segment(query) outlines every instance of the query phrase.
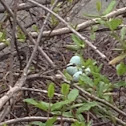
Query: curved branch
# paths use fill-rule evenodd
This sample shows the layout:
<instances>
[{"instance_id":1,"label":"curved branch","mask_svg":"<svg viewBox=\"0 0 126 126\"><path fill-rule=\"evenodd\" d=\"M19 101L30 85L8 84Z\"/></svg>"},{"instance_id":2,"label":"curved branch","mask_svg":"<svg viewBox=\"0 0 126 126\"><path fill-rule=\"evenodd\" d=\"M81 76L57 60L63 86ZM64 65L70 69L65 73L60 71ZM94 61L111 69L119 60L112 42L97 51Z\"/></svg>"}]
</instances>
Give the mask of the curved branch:
<instances>
[{"instance_id":1,"label":"curved branch","mask_svg":"<svg viewBox=\"0 0 126 126\"><path fill-rule=\"evenodd\" d=\"M51 31L53 32L49 31L45 31L43 32L43 36L50 36L48 35L53 36L64 34L70 33L72 31L67 27L63 27L65 28L61 28ZM86 21L82 23L77 25L77 29L75 30L79 31L87 28L91 26L91 25L95 25L96 24L98 19L101 19L99 18L93 18L95 19L91 19ZM114 11L113 11L110 13L102 17L105 18L109 18L116 17L125 13L126 13L126 7L123 8L119 9L118 9ZM38 33L36 32L32 32L30 33L33 37L37 37L38 35Z\"/></svg>"},{"instance_id":2,"label":"curved branch","mask_svg":"<svg viewBox=\"0 0 126 126\"><path fill-rule=\"evenodd\" d=\"M42 5L37 2L36 2L33 0L27 0L30 2L46 10L52 14L56 17L68 27L68 29L71 29L69 30L75 34L80 38L89 46L97 53L101 56L102 59L107 59L107 58L103 53L98 50L96 46L95 46L83 36L69 25L64 19L54 12L46 7Z\"/></svg>"},{"instance_id":3,"label":"curved branch","mask_svg":"<svg viewBox=\"0 0 126 126\"><path fill-rule=\"evenodd\" d=\"M10 125L8 124L13 124L18 122L22 122L33 121L47 121L47 120L52 118L50 117L51 118L45 117L40 117L35 116L31 117L27 117L21 118L13 119L3 122L0 123L0 126L3 126L5 124ZM76 120L77 119L69 118L62 118L63 121L70 122L75 122ZM59 117L58 116L57 121L60 121L62 119Z\"/></svg>"}]
</instances>

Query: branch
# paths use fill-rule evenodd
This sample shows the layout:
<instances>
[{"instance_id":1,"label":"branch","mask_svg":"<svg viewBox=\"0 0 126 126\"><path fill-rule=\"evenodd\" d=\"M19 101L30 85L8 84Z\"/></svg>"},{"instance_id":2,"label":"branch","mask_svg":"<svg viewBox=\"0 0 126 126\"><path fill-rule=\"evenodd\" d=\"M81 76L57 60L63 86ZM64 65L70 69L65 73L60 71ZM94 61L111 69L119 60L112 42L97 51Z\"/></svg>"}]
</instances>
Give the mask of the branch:
<instances>
[{"instance_id":1,"label":"branch","mask_svg":"<svg viewBox=\"0 0 126 126\"><path fill-rule=\"evenodd\" d=\"M22 4L19 4L17 9L18 11L25 10L26 10L37 6L35 5L31 5L24 3L20 3ZM41 1L40 0L40 4L46 5L51 3L49 2L51 1L43 1L45 2ZM0 13L4 13L6 10L5 8L0 8ZM10 9L13 10L13 8Z\"/></svg>"},{"instance_id":2,"label":"branch","mask_svg":"<svg viewBox=\"0 0 126 126\"><path fill-rule=\"evenodd\" d=\"M102 57L100 58L106 59L107 57L96 48L98 47L95 46L84 37L74 29L62 18L57 14L46 7L38 3L33 0L27 0L30 2L46 10L52 14L65 24L70 30L71 31L79 37L89 46L97 53Z\"/></svg>"},{"instance_id":3,"label":"branch","mask_svg":"<svg viewBox=\"0 0 126 126\"><path fill-rule=\"evenodd\" d=\"M18 91L19 91L19 89L23 86L25 81L26 81L29 67L32 62L33 59L35 55L39 45L39 43L41 39L43 30L44 30L45 24L46 24L48 19L50 15L50 13L48 13L45 20L43 25L40 31L40 33L38 37L37 42L35 42L35 46L30 58L25 68L24 69L20 79L18 80L13 88L9 88L11 89L1 98L0 99L0 111L1 109L6 102ZM14 16L14 15L11 9L7 6L3 0L0 1L1 3L11 15L13 18ZM52 10L54 6L55 6L57 2L57 0L56 1L52 7L51 8ZM19 23L18 21L17 23ZM33 42L33 39L32 40Z\"/></svg>"},{"instance_id":4,"label":"branch","mask_svg":"<svg viewBox=\"0 0 126 126\"><path fill-rule=\"evenodd\" d=\"M72 85L82 93L80 94L87 96L92 99L104 104L105 105L106 105L114 110L120 114L126 117L126 113L122 111L113 105L103 99L101 99L91 94L80 87L76 85Z\"/></svg>"},{"instance_id":5,"label":"branch","mask_svg":"<svg viewBox=\"0 0 126 126\"><path fill-rule=\"evenodd\" d=\"M0 123L0 126L3 126L4 124L8 124L7 125L19 122L23 122L32 121L47 121L47 120L52 118L50 117L38 117L34 116L32 117L27 117L21 118L13 119L3 122ZM62 118L63 121L70 122L75 122L76 120L77 119L69 118ZM60 121L61 119L61 117L59 117L58 116L57 121Z\"/></svg>"},{"instance_id":6,"label":"branch","mask_svg":"<svg viewBox=\"0 0 126 126\"><path fill-rule=\"evenodd\" d=\"M64 34L70 33L72 31L67 27L63 27L65 28L60 28L52 31L50 35L50 31L45 31L43 32L43 36L50 36L48 35L53 36ZM86 21L82 23L77 25L77 29L75 30L79 31L87 28L91 26L92 25L93 25L97 24L97 20L101 19L99 18L94 18L96 19L91 19ZM102 17L103 18L110 18L118 16L123 14L126 13L126 7L120 9L118 9L114 11L113 11L110 13ZM33 37L37 37L38 35L38 33L36 32L32 32L30 33Z\"/></svg>"}]
</instances>

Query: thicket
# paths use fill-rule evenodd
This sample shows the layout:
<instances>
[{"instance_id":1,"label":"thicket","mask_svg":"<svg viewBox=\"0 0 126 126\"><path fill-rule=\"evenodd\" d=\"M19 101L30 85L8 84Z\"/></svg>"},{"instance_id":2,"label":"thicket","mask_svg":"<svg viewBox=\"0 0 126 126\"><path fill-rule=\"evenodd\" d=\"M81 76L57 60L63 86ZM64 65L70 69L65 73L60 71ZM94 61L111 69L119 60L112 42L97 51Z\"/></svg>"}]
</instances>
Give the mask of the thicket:
<instances>
[{"instance_id":1,"label":"thicket","mask_svg":"<svg viewBox=\"0 0 126 126\"><path fill-rule=\"evenodd\" d=\"M14 0L12 8L3 0L1 0L0 2L4 7L0 12L5 15L0 24L0 62L1 66L0 75L0 125L4 126L11 125L50 126L60 125L63 126L113 126L121 125L126 126L126 103L125 101L126 97L125 92L126 80L126 66L125 62L126 54L126 32L125 19L126 7L116 8L118 4L123 1L119 2L112 0L106 9L102 12L102 2L98 0L96 3L97 15L83 14L85 20L83 23L75 25L69 22L65 21L67 13L71 11L76 4L80 2L76 0L66 0L62 1L56 0L47 1L39 3L33 0L22 1ZM107 49L103 52L106 42L103 47L97 47L99 42L95 43L97 38L101 38L100 43L105 43L102 40L103 36L96 34L101 32L112 38L107 42L111 43L112 47L109 53ZM115 76L110 79L104 71L103 68L106 62L108 67L104 67L107 71L111 72L110 66L115 71L111 73ZM95 58L90 57L88 53L92 53ZM100 61L96 59L100 56Z\"/></svg>"}]
</instances>

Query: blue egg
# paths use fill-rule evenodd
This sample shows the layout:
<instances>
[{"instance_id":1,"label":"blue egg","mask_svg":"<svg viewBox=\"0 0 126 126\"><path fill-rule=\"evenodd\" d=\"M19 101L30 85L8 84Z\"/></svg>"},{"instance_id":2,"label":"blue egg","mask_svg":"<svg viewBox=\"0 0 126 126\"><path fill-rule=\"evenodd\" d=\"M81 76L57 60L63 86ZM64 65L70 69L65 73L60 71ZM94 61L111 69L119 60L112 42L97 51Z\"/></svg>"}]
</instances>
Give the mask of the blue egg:
<instances>
[{"instance_id":1,"label":"blue egg","mask_svg":"<svg viewBox=\"0 0 126 126\"><path fill-rule=\"evenodd\" d=\"M66 69L66 70L69 74L73 76L78 70L79 69L75 66L68 66ZM67 65L71 65L73 64L69 64Z\"/></svg>"},{"instance_id":2,"label":"blue egg","mask_svg":"<svg viewBox=\"0 0 126 126\"><path fill-rule=\"evenodd\" d=\"M78 82L80 77L81 74L82 76L82 71L80 71L76 72L73 76L73 80L74 82Z\"/></svg>"},{"instance_id":3,"label":"blue egg","mask_svg":"<svg viewBox=\"0 0 126 126\"><path fill-rule=\"evenodd\" d=\"M81 65L81 58L78 56L74 56L70 59L70 63L72 63L76 65Z\"/></svg>"}]
</instances>

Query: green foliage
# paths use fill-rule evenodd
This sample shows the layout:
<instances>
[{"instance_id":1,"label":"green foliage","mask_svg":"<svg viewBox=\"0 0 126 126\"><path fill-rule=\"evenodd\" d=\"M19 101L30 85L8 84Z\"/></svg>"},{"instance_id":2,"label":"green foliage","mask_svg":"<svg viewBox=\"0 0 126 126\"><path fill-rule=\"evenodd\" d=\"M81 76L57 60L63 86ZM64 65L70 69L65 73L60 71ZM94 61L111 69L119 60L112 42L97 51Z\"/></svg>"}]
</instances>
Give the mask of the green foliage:
<instances>
[{"instance_id":1,"label":"green foliage","mask_svg":"<svg viewBox=\"0 0 126 126\"><path fill-rule=\"evenodd\" d=\"M113 98L109 95L108 94L112 89L112 85L108 79L103 75L100 72L102 65L98 66L100 67L97 66L95 61L90 59L85 60L83 59L82 61L81 59L81 64L79 68L81 71L80 70L81 74L78 74L78 79L76 79L76 81L75 80L75 76L74 76L76 73L77 75L78 71L73 75L70 75L73 76L73 79L72 78L73 82L74 82L78 82L79 85L88 91L92 93L92 92L99 97L102 98L106 99L107 101L111 101L111 98ZM80 58L82 59L82 57Z\"/></svg>"},{"instance_id":2,"label":"green foliage","mask_svg":"<svg viewBox=\"0 0 126 126\"><path fill-rule=\"evenodd\" d=\"M65 96L67 96L69 92L70 87L71 86L65 83L64 82L61 86L61 93Z\"/></svg>"},{"instance_id":3,"label":"green foliage","mask_svg":"<svg viewBox=\"0 0 126 126\"><path fill-rule=\"evenodd\" d=\"M121 39L122 42L125 38L126 32L126 28L124 27L123 26L120 33Z\"/></svg>"},{"instance_id":4,"label":"green foliage","mask_svg":"<svg viewBox=\"0 0 126 126\"><path fill-rule=\"evenodd\" d=\"M56 119L58 118L54 117L50 119L49 119L44 123L43 123L39 121L35 121L29 124L32 126L32 125L41 126L53 126L53 125L56 121Z\"/></svg>"},{"instance_id":5,"label":"green foliage","mask_svg":"<svg viewBox=\"0 0 126 126\"><path fill-rule=\"evenodd\" d=\"M39 121L35 121L31 123L30 122L30 126L34 125L33 126L35 125L38 126L45 126L45 123L43 123Z\"/></svg>"},{"instance_id":6,"label":"green foliage","mask_svg":"<svg viewBox=\"0 0 126 126\"><path fill-rule=\"evenodd\" d=\"M7 126L7 124L2 125L5 126Z\"/></svg>"},{"instance_id":7,"label":"green foliage","mask_svg":"<svg viewBox=\"0 0 126 126\"><path fill-rule=\"evenodd\" d=\"M55 16L51 14L50 18L51 17L50 19L51 25L52 26L54 27L58 25L59 21ZM58 4L56 6L53 10L54 12L58 14L59 11L60 13L61 7L61 2L58 2ZM53 5L54 4L54 0L51 0L51 5Z\"/></svg>"},{"instance_id":8,"label":"green foliage","mask_svg":"<svg viewBox=\"0 0 126 126\"><path fill-rule=\"evenodd\" d=\"M114 65L119 62L123 60L126 56L126 53L122 53L124 54L121 54L110 61L109 64Z\"/></svg>"},{"instance_id":9,"label":"green foliage","mask_svg":"<svg viewBox=\"0 0 126 126\"><path fill-rule=\"evenodd\" d=\"M51 108L51 111L61 110L64 106L70 103L72 101L66 100L64 101L58 102L53 104Z\"/></svg>"},{"instance_id":10,"label":"green foliage","mask_svg":"<svg viewBox=\"0 0 126 126\"><path fill-rule=\"evenodd\" d=\"M32 25L32 29L36 32L39 32L39 30L37 26L38 25Z\"/></svg>"},{"instance_id":11,"label":"green foliage","mask_svg":"<svg viewBox=\"0 0 126 126\"><path fill-rule=\"evenodd\" d=\"M73 91L72 89L68 95L68 100L71 102L75 101L78 95L79 95L79 91L77 89L73 89Z\"/></svg>"},{"instance_id":12,"label":"green foliage","mask_svg":"<svg viewBox=\"0 0 126 126\"><path fill-rule=\"evenodd\" d=\"M19 42L25 42L26 38L25 34L24 34L20 28L18 26L17 31L17 37Z\"/></svg>"},{"instance_id":13,"label":"green foliage","mask_svg":"<svg viewBox=\"0 0 126 126\"><path fill-rule=\"evenodd\" d=\"M53 125L56 121L56 119L58 118L54 117L48 120L47 121L45 126L53 126Z\"/></svg>"},{"instance_id":14,"label":"green foliage","mask_svg":"<svg viewBox=\"0 0 126 126\"><path fill-rule=\"evenodd\" d=\"M102 7L101 1L97 1L96 4L97 11L100 12Z\"/></svg>"},{"instance_id":15,"label":"green foliage","mask_svg":"<svg viewBox=\"0 0 126 126\"><path fill-rule=\"evenodd\" d=\"M26 103L33 105L38 108L45 111L48 111L49 105L50 104L42 101L38 102L37 101L32 99L33 98L28 98L30 99L25 99L24 102L28 102Z\"/></svg>"},{"instance_id":16,"label":"green foliage","mask_svg":"<svg viewBox=\"0 0 126 126\"><path fill-rule=\"evenodd\" d=\"M82 112L88 111L92 108L98 105L98 103L94 101L94 102L83 103L83 105L81 107L77 109L77 114L84 113Z\"/></svg>"},{"instance_id":17,"label":"green foliage","mask_svg":"<svg viewBox=\"0 0 126 126\"><path fill-rule=\"evenodd\" d=\"M71 3L74 1L72 0L66 0Z\"/></svg>"},{"instance_id":18,"label":"green foliage","mask_svg":"<svg viewBox=\"0 0 126 126\"><path fill-rule=\"evenodd\" d=\"M120 81L116 83L113 85L113 87L119 89L117 88L124 87L125 89L126 85L126 82L124 81Z\"/></svg>"},{"instance_id":19,"label":"green foliage","mask_svg":"<svg viewBox=\"0 0 126 126\"><path fill-rule=\"evenodd\" d=\"M116 1L114 0L112 0L107 8L103 13L103 15L105 15L111 12L114 8L116 4Z\"/></svg>"},{"instance_id":20,"label":"green foliage","mask_svg":"<svg viewBox=\"0 0 126 126\"><path fill-rule=\"evenodd\" d=\"M75 122L70 126L92 126L90 121L89 123L88 123L76 121L77 122Z\"/></svg>"},{"instance_id":21,"label":"green foliage","mask_svg":"<svg viewBox=\"0 0 126 126\"><path fill-rule=\"evenodd\" d=\"M5 43L3 44L9 45L11 43L7 40L6 31L2 29L0 29L1 30L0 33L0 42Z\"/></svg>"},{"instance_id":22,"label":"green foliage","mask_svg":"<svg viewBox=\"0 0 126 126\"><path fill-rule=\"evenodd\" d=\"M48 86L48 96L51 100L53 98L55 90L54 88L54 84L53 83L49 83L51 84Z\"/></svg>"},{"instance_id":23,"label":"green foliage","mask_svg":"<svg viewBox=\"0 0 126 126\"><path fill-rule=\"evenodd\" d=\"M84 122L83 123L81 122L76 121L76 122L71 125L72 126L86 126Z\"/></svg>"},{"instance_id":24,"label":"green foliage","mask_svg":"<svg viewBox=\"0 0 126 126\"><path fill-rule=\"evenodd\" d=\"M80 77L80 83L87 84L91 87L95 86L94 85L94 84L91 78L86 75L87 74L82 74Z\"/></svg>"},{"instance_id":25,"label":"green foliage","mask_svg":"<svg viewBox=\"0 0 126 126\"><path fill-rule=\"evenodd\" d=\"M58 25L59 21L57 19L54 15L51 15L51 22L52 26L54 26Z\"/></svg>"},{"instance_id":26,"label":"green foliage","mask_svg":"<svg viewBox=\"0 0 126 126\"><path fill-rule=\"evenodd\" d=\"M98 30L98 25L95 25L91 27L91 29L90 36L91 40L95 40L96 36L96 32L94 32Z\"/></svg>"},{"instance_id":27,"label":"green foliage","mask_svg":"<svg viewBox=\"0 0 126 126\"><path fill-rule=\"evenodd\" d=\"M80 39L77 35L73 34L71 36L72 40L74 43L70 45L65 45L66 48L72 51L77 51L75 52L79 51L79 52L86 47L86 45L84 41Z\"/></svg>"},{"instance_id":28,"label":"green foliage","mask_svg":"<svg viewBox=\"0 0 126 126\"><path fill-rule=\"evenodd\" d=\"M125 74L126 72L126 65L122 62L116 66L117 74L120 76Z\"/></svg>"},{"instance_id":29,"label":"green foliage","mask_svg":"<svg viewBox=\"0 0 126 126\"><path fill-rule=\"evenodd\" d=\"M112 31L116 29L117 29L117 28L121 23L122 25L122 20L120 19L115 19L117 18L113 19L115 18L111 19L108 21L107 20L107 25L110 29Z\"/></svg>"},{"instance_id":30,"label":"green foliage","mask_svg":"<svg viewBox=\"0 0 126 126\"><path fill-rule=\"evenodd\" d=\"M115 118L112 117L110 112L107 107L100 108L98 107L102 104L100 103L95 101L91 101L91 99L87 100L82 99L79 93L82 93L77 90L77 89L71 89L71 87L73 88L73 84L77 84L82 89L97 97L105 100L109 102L109 103L113 103L113 98L112 93L113 89L122 87L126 87L126 82L122 80L120 80L114 84L111 83L107 77L101 74L101 72L102 64L98 66L96 61L92 59L85 59L82 55L83 50L86 46L85 42L80 39L77 35L73 34L72 33L71 38L73 42L71 45L66 45L67 48L73 51L74 50L75 55L71 58L67 67L64 71L64 74L67 80L71 82L68 84L63 82L61 86L61 92L62 96L61 99L54 103L51 103L51 100L54 96L55 91L54 84L52 83L51 82L48 88L48 93L49 103L47 102L42 101L38 101L31 99L25 99L24 101L38 108L51 114L55 118L53 118L45 123L39 122L32 122L36 125L43 126L52 126L56 120L56 116L76 118L77 121L72 124L71 126L91 126L92 124L90 120L87 124L85 120L84 114L90 111L90 110L97 114L99 118L100 117L106 118L110 117L113 122L115 122ZM122 19L118 18L112 18L110 19L104 18L104 15L109 14L114 8L116 4L116 0L112 0L108 7L107 8L104 12L101 12L102 8L102 5L100 1L97 1L96 6L98 13L98 15L92 15L94 16L86 15L89 17L93 17L98 18L97 21L97 25L91 27L90 39L95 41L95 36L97 29L98 31L99 26L107 27L110 31L110 35L117 40L121 44L120 49L122 49L119 56L116 57L112 59L108 64L113 65L117 64L116 67L117 75L120 76L125 76L126 74L126 67L125 63L122 62L126 56L126 36L125 38L126 32L126 28L124 27L120 30L120 34L115 30L123 23ZM53 16L51 16L51 21L53 26L58 24L58 20ZM59 3L54 9L54 10L57 14L60 10L60 6L62 2L59 2ZM81 74L78 74L78 78L74 81L75 74L77 74L77 72L81 72ZM55 0L51 0L51 4L53 4ZM68 2L72 2L74 0L68 0ZM1 38L3 34L0 34ZM107 113L105 115L105 112L109 112ZM74 66L69 66L72 65Z\"/></svg>"},{"instance_id":31,"label":"green foliage","mask_svg":"<svg viewBox=\"0 0 126 126\"><path fill-rule=\"evenodd\" d=\"M85 47L85 45L84 41L80 39L77 35L73 34L72 35L72 39L73 41L78 47L83 48Z\"/></svg>"}]
</instances>

